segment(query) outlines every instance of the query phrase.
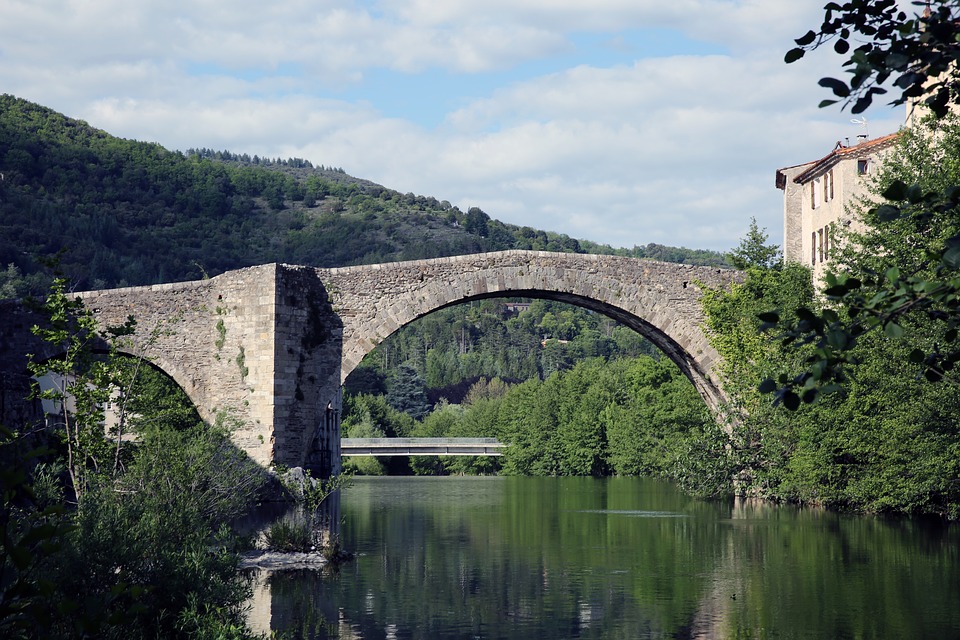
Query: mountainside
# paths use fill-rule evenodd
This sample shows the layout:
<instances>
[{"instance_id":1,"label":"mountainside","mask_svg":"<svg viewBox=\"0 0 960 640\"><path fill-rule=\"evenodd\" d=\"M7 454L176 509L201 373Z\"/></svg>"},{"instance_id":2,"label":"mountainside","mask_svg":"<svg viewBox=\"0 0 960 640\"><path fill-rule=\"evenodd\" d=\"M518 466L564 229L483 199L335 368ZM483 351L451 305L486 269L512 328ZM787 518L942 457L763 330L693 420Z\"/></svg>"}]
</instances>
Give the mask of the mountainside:
<instances>
[{"instance_id":1,"label":"mountainside","mask_svg":"<svg viewBox=\"0 0 960 640\"><path fill-rule=\"evenodd\" d=\"M76 290L194 279L236 268L275 261L318 266L337 266L434 257L514 248L559 251L609 253L699 264L725 265L722 253L654 245L620 250L554 233L500 223L475 206L464 212L437 198L402 193L346 174L342 169L318 167L303 159L268 159L212 150L170 151L157 144L121 139L49 109L9 95L1 95L0 110L0 267L8 267L5 279L40 272L40 260L59 253L61 269L72 277ZM0 297L22 291L8 287L0 280Z\"/></svg>"}]
</instances>

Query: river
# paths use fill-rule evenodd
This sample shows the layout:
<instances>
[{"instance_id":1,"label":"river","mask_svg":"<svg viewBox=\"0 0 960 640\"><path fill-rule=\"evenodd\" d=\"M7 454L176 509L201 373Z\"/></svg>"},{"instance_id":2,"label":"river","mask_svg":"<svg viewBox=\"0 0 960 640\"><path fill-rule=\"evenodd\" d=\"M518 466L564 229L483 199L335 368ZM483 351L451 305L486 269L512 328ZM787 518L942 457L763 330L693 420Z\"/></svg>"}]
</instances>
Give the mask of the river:
<instances>
[{"instance_id":1,"label":"river","mask_svg":"<svg viewBox=\"0 0 960 640\"><path fill-rule=\"evenodd\" d=\"M495 477L439 478L357 478L341 494L343 544L358 556L337 571L301 571L259 575L251 622L261 630L283 630L302 638L424 639L685 638L960 638L960 529L927 522L847 516L819 510L734 501L708 502L687 497L667 483L641 478L525 478Z\"/></svg>"}]
</instances>

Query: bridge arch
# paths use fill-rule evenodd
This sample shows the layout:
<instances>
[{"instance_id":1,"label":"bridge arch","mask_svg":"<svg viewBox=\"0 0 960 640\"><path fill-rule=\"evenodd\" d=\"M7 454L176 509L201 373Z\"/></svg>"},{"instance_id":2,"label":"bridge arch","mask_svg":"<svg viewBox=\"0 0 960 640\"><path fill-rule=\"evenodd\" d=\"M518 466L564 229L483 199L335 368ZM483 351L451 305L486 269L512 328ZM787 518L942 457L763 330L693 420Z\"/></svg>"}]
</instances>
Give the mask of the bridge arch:
<instances>
[{"instance_id":1,"label":"bridge arch","mask_svg":"<svg viewBox=\"0 0 960 640\"><path fill-rule=\"evenodd\" d=\"M29 369L29 362L42 363L63 358L67 355L63 346L50 344L32 333L31 326L44 325L50 320L32 307L27 307L14 300L0 301L0 315L6 320L0 327L0 424L16 425L41 422L43 418L39 401L34 402L29 398L34 382L39 382L42 388L54 384L51 376L46 380L37 380ZM195 406L203 419L210 421L215 420L215 414L205 410L204 396L169 351L146 349L151 340L144 341L142 335L135 338L122 337L114 345L120 355L132 358L143 358L145 365L157 370L180 388ZM88 346L93 354L106 355L112 349L104 338L95 335ZM108 322L99 322L101 329L114 325ZM87 292L88 301L95 294ZM119 317L114 315L109 320L116 321ZM70 297L82 295L70 293Z\"/></svg>"},{"instance_id":2,"label":"bridge arch","mask_svg":"<svg viewBox=\"0 0 960 640\"><path fill-rule=\"evenodd\" d=\"M501 291L468 296L460 300L427 310L398 326L394 332L426 315L442 309L483 299L498 298L530 298L556 301L584 308L604 315L635 331L653 344L673 362L691 381L709 408L716 413L724 399L723 392L711 375L711 371L703 368L710 365L709 357L698 359L694 357L672 336L659 327L621 307L592 298L554 291L505 289ZM356 347L360 359L354 363L354 359L345 360L342 375L344 381L367 355L378 345L366 340ZM390 326L391 322L387 320L383 326Z\"/></svg>"},{"instance_id":3,"label":"bridge arch","mask_svg":"<svg viewBox=\"0 0 960 640\"><path fill-rule=\"evenodd\" d=\"M403 290L384 291L371 314L349 313L344 322L342 382L377 344L406 324L439 309L485 298L514 297L542 298L572 304L606 315L634 330L654 344L686 374L711 410L720 411L724 397L715 370L720 357L709 343L703 329L704 318L699 302L701 292L696 283L725 286L737 276L734 271L606 256L519 251L512 251L379 266L379 282L405 282ZM324 282L334 281L339 276L357 276L362 268L339 270ZM355 281L347 290L365 290L368 297L372 285L357 287ZM354 303L342 294L337 303L345 307ZM386 270L395 271L384 279Z\"/></svg>"}]
</instances>

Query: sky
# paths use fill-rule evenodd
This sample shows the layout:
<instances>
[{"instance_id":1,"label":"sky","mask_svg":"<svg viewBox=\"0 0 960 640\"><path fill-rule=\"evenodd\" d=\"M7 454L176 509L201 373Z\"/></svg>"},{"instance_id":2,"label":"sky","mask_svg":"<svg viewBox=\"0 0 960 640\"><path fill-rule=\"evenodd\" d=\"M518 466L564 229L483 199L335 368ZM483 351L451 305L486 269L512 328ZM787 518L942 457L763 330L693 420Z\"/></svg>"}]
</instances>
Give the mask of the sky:
<instances>
[{"instance_id":1,"label":"sky","mask_svg":"<svg viewBox=\"0 0 960 640\"><path fill-rule=\"evenodd\" d=\"M862 119L838 108L818 109L819 101L832 96L816 84L821 76L843 76L838 57L823 51L787 66L782 59L797 37L821 24L825 0L279 0L1 0L0 5L0 91L30 100L120 137L158 143L169 149L208 148L273 158L300 157L397 190L449 201L464 210L477 205L494 219L626 248L650 243L725 251L737 246L754 218L776 244L782 244L782 192L775 188L776 169L822 158L839 142L866 132L873 138L898 130L904 111L874 106Z\"/></svg>"}]
</instances>

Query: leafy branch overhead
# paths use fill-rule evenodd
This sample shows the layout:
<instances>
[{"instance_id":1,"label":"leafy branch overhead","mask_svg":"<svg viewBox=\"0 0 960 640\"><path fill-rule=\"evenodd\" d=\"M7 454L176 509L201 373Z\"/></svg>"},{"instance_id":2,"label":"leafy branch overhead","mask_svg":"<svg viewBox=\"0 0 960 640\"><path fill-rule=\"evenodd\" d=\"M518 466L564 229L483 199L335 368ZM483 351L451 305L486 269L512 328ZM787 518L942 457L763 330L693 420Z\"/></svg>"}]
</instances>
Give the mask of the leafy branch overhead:
<instances>
[{"instance_id":1,"label":"leafy branch overhead","mask_svg":"<svg viewBox=\"0 0 960 640\"><path fill-rule=\"evenodd\" d=\"M853 0L843 3L831 2L824 6L825 17L818 31L811 30L794 42L798 45L787 52L784 59L789 64L801 59L808 52L830 44L835 52L848 57L843 64L850 76L846 79L823 77L818 84L831 90L836 98L821 101L821 107L841 102L851 106L852 113L863 113L872 103L874 98L888 92L883 86L892 79L895 90L899 92L889 104L898 105L920 98L938 117L946 114L950 104L958 104L958 80L954 72L960 57L960 43L957 39L957 11L960 5L956 0L943 0L931 3L914 2L915 7L926 7L922 14L910 16L900 9L896 0Z\"/></svg>"},{"instance_id":2,"label":"leafy branch overhead","mask_svg":"<svg viewBox=\"0 0 960 640\"><path fill-rule=\"evenodd\" d=\"M826 298L846 311L844 315L832 308L824 309L818 313L807 308L797 309L797 323L785 327L781 334L782 345L813 345L813 352L805 359L808 369L792 377L782 373L776 380L767 379L760 386L760 392L776 393L776 399L790 409L797 409L801 402L813 402L818 394L838 391L846 380L843 367L859 364L859 359L853 354L858 339L869 331L880 328L888 338L901 339L906 333L899 319L911 312L924 313L929 319L945 323L944 344L935 344L929 352L915 347L908 356L911 362L922 366L927 381L938 382L954 369L960 358L960 351L956 347L958 319L957 309L960 278L939 282L915 276L902 276L895 266L873 280L864 281L845 275L827 274ZM765 331L780 327L779 312L768 312L759 315Z\"/></svg>"}]
</instances>

